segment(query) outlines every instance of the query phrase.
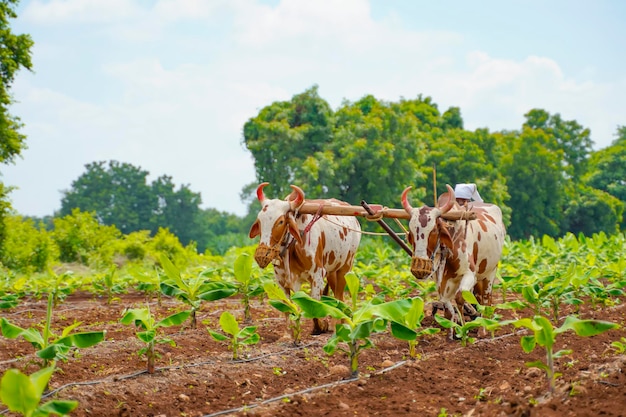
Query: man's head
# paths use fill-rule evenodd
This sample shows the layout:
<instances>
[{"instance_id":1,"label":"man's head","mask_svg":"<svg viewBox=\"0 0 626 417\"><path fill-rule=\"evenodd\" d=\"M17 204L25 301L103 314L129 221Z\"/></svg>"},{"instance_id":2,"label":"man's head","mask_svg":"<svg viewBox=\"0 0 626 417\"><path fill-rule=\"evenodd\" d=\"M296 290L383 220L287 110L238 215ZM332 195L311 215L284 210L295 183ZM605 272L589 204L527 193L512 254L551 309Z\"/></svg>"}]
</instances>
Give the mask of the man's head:
<instances>
[{"instance_id":1,"label":"man's head","mask_svg":"<svg viewBox=\"0 0 626 417\"><path fill-rule=\"evenodd\" d=\"M455 192L456 200L462 206L466 204L470 201L477 201L481 202L483 201L479 194L477 190L476 184L472 183L462 183L460 184L456 184L454 192Z\"/></svg>"}]
</instances>

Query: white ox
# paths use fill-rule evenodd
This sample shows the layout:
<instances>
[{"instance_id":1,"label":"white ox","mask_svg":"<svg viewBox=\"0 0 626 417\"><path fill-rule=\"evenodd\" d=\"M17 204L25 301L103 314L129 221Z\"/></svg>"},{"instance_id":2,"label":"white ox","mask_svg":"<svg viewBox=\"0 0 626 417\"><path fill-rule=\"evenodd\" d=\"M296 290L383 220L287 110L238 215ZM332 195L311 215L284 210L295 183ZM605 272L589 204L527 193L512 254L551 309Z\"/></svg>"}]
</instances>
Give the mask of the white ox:
<instances>
[{"instance_id":1,"label":"white ox","mask_svg":"<svg viewBox=\"0 0 626 417\"><path fill-rule=\"evenodd\" d=\"M311 297L319 300L322 294L327 295L329 286L336 298L342 301L345 287L345 275L352 267L355 254L360 242L360 225L356 217L328 215L319 216L298 213L298 209L304 201L304 192L297 186L291 185L293 192L284 200L266 198L263 189L269 183L261 183L257 189L257 197L262 207L249 233L250 239L260 235L260 241L255 253L255 260L261 268L265 268L271 261L274 265L275 277L287 296L300 289L302 283L310 282ZM328 331L328 322L314 319L313 335ZM331 205L348 205L335 199L307 200L307 202ZM327 285L323 284L326 277Z\"/></svg>"},{"instance_id":2,"label":"white ox","mask_svg":"<svg viewBox=\"0 0 626 417\"><path fill-rule=\"evenodd\" d=\"M506 232L500 208L492 204L472 202L468 208L476 214L476 220L446 221L440 217L452 209L463 210L456 202L454 191L448 184L448 198L442 208L424 206L414 209L408 201L407 194L411 187L407 187L402 194L402 203L404 208L411 216L409 224L409 239L413 245L411 271L416 278L421 279L435 273L439 298L446 310L446 315L458 321L457 313L452 303L455 299L460 312L467 306L462 296L462 291L472 291L481 305L490 305L492 288L502 251Z\"/></svg>"}]
</instances>

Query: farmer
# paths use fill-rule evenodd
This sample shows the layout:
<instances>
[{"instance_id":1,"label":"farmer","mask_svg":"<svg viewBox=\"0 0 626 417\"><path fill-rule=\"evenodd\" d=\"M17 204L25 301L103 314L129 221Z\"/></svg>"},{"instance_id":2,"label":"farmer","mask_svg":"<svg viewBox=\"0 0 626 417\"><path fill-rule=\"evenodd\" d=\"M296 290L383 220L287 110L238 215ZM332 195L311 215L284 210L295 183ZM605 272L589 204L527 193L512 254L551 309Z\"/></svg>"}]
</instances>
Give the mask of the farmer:
<instances>
[{"instance_id":1,"label":"farmer","mask_svg":"<svg viewBox=\"0 0 626 417\"><path fill-rule=\"evenodd\" d=\"M466 207L469 202L474 201L483 202L483 201L477 190L476 184L472 183L461 183L456 185L454 191L457 203L462 207Z\"/></svg>"}]
</instances>

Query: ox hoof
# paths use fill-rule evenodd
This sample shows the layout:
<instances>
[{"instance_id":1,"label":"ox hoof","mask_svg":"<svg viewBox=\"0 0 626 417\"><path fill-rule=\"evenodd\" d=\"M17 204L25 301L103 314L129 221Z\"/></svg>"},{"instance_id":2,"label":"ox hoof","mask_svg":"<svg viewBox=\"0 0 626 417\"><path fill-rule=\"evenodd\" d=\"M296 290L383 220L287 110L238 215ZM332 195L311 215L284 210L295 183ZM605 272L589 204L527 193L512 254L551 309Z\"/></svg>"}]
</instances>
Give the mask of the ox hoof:
<instances>
[{"instance_id":1,"label":"ox hoof","mask_svg":"<svg viewBox=\"0 0 626 417\"><path fill-rule=\"evenodd\" d=\"M329 324L326 320L322 320L314 319L314 325L313 329L311 333L313 335L319 335L328 332L329 328Z\"/></svg>"}]
</instances>

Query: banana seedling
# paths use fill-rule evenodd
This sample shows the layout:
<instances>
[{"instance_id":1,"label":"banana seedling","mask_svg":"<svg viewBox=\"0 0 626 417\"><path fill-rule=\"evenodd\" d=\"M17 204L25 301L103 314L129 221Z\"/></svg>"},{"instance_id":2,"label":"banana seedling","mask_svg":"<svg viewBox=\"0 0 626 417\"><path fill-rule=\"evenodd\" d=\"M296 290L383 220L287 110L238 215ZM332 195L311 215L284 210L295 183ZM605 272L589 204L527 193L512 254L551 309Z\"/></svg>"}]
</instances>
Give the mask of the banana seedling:
<instances>
[{"instance_id":1,"label":"banana seedling","mask_svg":"<svg viewBox=\"0 0 626 417\"><path fill-rule=\"evenodd\" d=\"M295 293L292 297L293 302L299 305L305 318L323 318L329 316L342 322L336 325L335 332L324 347L324 351L330 355L339 350L344 352L349 356L351 376L354 378L358 377L358 357L365 349L375 346L370 338L373 333L385 330L388 321L401 322L402 318L406 316L411 306L411 302L405 299L388 302L382 302L380 298L375 298L360 306L358 304L358 296L360 284L357 275L350 271L345 277L347 286L351 296L352 306L331 297L324 297L320 300L314 299L302 292ZM342 347L341 343L345 343L347 348Z\"/></svg>"},{"instance_id":2,"label":"banana seedling","mask_svg":"<svg viewBox=\"0 0 626 417\"><path fill-rule=\"evenodd\" d=\"M202 274L196 276L184 281L179 270L166 256L161 254L160 261L168 279L161 282L160 287L163 294L175 297L191 307L190 311L191 321L191 328L197 328L196 313L200 306L202 301L213 301L228 297L237 292L236 286L230 283L222 281L210 281Z\"/></svg>"},{"instance_id":3,"label":"banana seedling","mask_svg":"<svg viewBox=\"0 0 626 417\"><path fill-rule=\"evenodd\" d=\"M257 326L248 326L243 328L239 328L239 324L234 316L230 312L226 311L221 314L219 321L221 329L226 334L219 333L208 329L208 331L214 339L221 342L225 341L229 342L229 348L233 354L233 360L238 360L239 356L239 351L240 345L250 345L258 343L260 339L260 335L256 332Z\"/></svg>"},{"instance_id":4,"label":"banana seedling","mask_svg":"<svg viewBox=\"0 0 626 417\"><path fill-rule=\"evenodd\" d=\"M63 360L67 360L67 355L72 347L81 348L90 347L99 343L105 339L105 331L96 331L72 333L82 322L76 322L71 325L64 328L60 336L53 334L51 327L53 307L55 296L53 292L49 292L48 297L46 320L42 334L35 328L25 329L13 324L5 318L0 318L0 329L4 337L11 339L15 339L21 336L27 341L31 343L37 350L36 355L43 359L43 367L47 367L50 363L59 359Z\"/></svg>"},{"instance_id":5,"label":"banana seedling","mask_svg":"<svg viewBox=\"0 0 626 417\"><path fill-rule=\"evenodd\" d=\"M173 326L182 324L190 315L192 311L188 310L173 314L161 320L157 321L151 313L148 307L144 308L127 310L119 322L126 325L134 324L142 330L136 333L137 338L146 344L138 353L140 355L145 354L147 358L147 367L148 373L153 374L155 369L155 360L158 355L155 351L155 343L169 343L172 347L176 345L174 341L168 338L162 337L158 337L159 328Z\"/></svg>"},{"instance_id":6,"label":"banana seedling","mask_svg":"<svg viewBox=\"0 0 626 417\"><path fill-rule=\"evenodd\" d=\"M565 349L554 352L554 347L558 335L572 329L579 336L587 337L596 335L620 326L616 323L598 320L585 320L579 319L573 316L568 316L560 327L555 328L547 318L536 314L533 318L524 318L509 322L517 328L523 327L533 331L532 335L522 336L520 342L523 350L527 353L532 352L537 345L542 346L546 352L546 362L536 361L525 363L529 367L536 367L545 371L549 384L550 392L554 392L556 385L556 379L562 374L555 371L554 359L572 353L573 349Z\"/></svg>"},{"instance_id":7,"label":"banana seedling","mask_svg":"<svg viewBox=\"0 0 626 417\"><path fill-rule=\"evenodd\" d=\"M234 273L238 293L241 294L241 300L244 307L244 322L251 322L252 318L250 310L250 299L261 294L263 294L264 290L260 279L254 279L252 275L252 264L253 258L247 253L241 253L236 259L234 263Z\"/></svg>"},{"instance_id":8,"label":"banana seedling","mask_svg":"<svg viewBox=\"0 0 626 417\"><path fill-rule=\"evenodd\" d=\"M263 286L263 288L268 297L268 303L273 307L279 311L286 314L289 321L289 329L291 330L292 338L294 345L299 345L301 339L302 327L301 329L302 310L299 305L292 301L278 285L274 282L266 282Z\"/></svg>"},{"instance_id":9,"label":"banana seedling","mask_svg":"<svg viewBox=\"0 0 626 417\"><path fill-rule=\"evenodd\" d=\"M408 341L409 347L409 357L413 359L417 358L416 347L418 342L418 338L425 335L431 335L439 332L439 328L421 328L421 323L424 317L424 302L420 297L416 297L408 300L412 304L404 317L396 317L395 320L391 320L390 323L391 332L393 336L399 339Z\"/></svg>"}]
</instances>

